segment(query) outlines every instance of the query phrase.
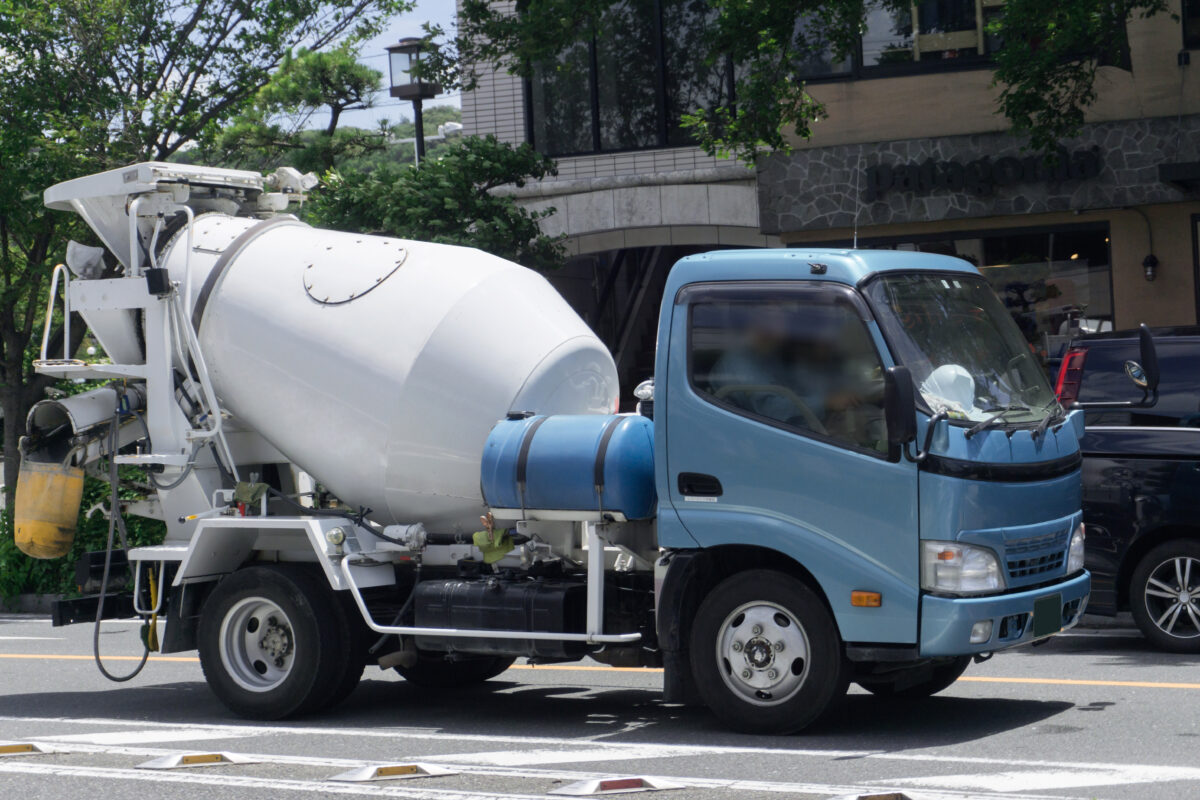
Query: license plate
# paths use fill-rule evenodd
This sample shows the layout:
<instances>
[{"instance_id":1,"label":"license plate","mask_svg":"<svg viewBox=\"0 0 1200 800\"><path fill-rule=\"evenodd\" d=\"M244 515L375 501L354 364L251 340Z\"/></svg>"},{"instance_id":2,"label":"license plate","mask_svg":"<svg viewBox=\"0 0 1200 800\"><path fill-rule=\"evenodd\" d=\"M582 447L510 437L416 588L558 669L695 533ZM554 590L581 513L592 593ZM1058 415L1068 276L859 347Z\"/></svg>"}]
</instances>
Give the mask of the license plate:
<instances>
[{"instance_id":1,"label":"license plate","mask_svg":"<svg viewBox=\"0 0 1200 800\"><path fill-rule=\"evenodd\" d=\"M1059 632L1062 626L1062 601L1060 593L1037 599L1034 603L1033 634L1035 638L1046 636Z\"/></svg>"}]
</instances>

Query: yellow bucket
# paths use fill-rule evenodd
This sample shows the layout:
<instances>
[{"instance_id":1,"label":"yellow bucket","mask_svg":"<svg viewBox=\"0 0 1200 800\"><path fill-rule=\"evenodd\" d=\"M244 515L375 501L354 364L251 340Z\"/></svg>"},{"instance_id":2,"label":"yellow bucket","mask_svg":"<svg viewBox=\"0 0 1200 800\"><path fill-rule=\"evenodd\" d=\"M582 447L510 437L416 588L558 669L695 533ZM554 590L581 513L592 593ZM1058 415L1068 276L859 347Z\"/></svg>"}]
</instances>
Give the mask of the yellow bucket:
<instances>
[{"instance_id":1,"label":"yellow bucket","mask_svg":"<svg viewBox=\"0 0 1200 800\"><path fill-rule=\"evenodd\" d=\"M82 468L65 464L32 462L23 458L19 474L14 507L15 543L21 551L34 558L51 559L67 555L72 547L83 490L84 476Z\"/></svg>"}]
</instances>

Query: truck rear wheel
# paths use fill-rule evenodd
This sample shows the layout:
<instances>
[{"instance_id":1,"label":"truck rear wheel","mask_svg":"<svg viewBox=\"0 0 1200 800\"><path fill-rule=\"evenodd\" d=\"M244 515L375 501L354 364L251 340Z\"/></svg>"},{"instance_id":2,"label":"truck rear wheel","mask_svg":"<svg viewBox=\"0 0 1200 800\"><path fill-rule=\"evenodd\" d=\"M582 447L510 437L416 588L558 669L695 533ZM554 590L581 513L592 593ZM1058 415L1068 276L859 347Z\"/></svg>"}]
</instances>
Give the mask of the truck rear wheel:
<instances>
[{"instance_id":1,"label":"truck rear wheel","mask_svg":"<svg viewBox=\"0 0 1200 800\"><path fill-rule=\"evenodd\" d=\"M470 657L459 660L447 660L443 653L420 653L416 662L410 667L396 666L396 671L408 681L420 686L431 688L457 688L481 683L499 675L511 666L516 658L504 656L486 656Z\"/></svg>"},{"instance_id":2,"label":"truck rear wheel","mask_svg":"<svg viewBox=\"0 0 1200 800\"><path fill-rule=\"evenodd\" d=\"M1183 653L1200 653L1200 542L1186 539L1167 541L1151 549L1140 561L1132 574L1129 592L1131 612L1135 622L1147 640L1160 649Z\"/></svg>"},{"instance_id":3,"label":"truck rear wheel","mask_svg":"<svg viewBox=\"0 0 1200 800\"><path fill-rule=\"evenodd\" d=\"M696 613L690 646L691 666L702 698L718 718L731 727L744 732L784 734L798 731L814 721L845 688L840 638L832 618L818 596L810 588L795 578L770 570L751 570L729 577L710 592Z\"/></svg>"},{"instance_id":4,"label":"truck rear wheel","mask_svg":"<svg viewBox=\"0 0 1200 800\"><path fill-rule=\"evenodd\" d=\"M205 678L220 701L240 716L256 719L281 719L317 709L346 678L345 658L350 639L345 628L339 625L331 591L308 570L296 565L242 568L219 582L206 601L198 628L199 655Z\"/></svg>"},{"instance_id":5,"label":"truck rear wheel","mask_svg":"<svg viewBox=\"0 0 1200 800\"><path fill-rule=\"evenodd\" d=\"M942 691L957 681L965 671L971 662L971 656L966 656L952 659L946 662L932 665L928 677L913 683L906 682L902 676L886 680L875 680L865 679L857 681L860 686L880 698L915 699L929 697Z\"/></svg>"},{"instance_id":6,"label":"truck rear wheel","mask_svg":"<svg viewBox=\"0 0 1200 800\"><path fill-rule=\"evenodd\" d=\"M357 606L346 591L331 593L335 601L334 607L337 617L338 628L346 631L348 638L348 646L343 654L342 665L332 687L318 705L320 709L331 708L339 704L351 694L360 681L369 656L370 638L370 630L363 621Z\"/></svg>"}]
</instances>

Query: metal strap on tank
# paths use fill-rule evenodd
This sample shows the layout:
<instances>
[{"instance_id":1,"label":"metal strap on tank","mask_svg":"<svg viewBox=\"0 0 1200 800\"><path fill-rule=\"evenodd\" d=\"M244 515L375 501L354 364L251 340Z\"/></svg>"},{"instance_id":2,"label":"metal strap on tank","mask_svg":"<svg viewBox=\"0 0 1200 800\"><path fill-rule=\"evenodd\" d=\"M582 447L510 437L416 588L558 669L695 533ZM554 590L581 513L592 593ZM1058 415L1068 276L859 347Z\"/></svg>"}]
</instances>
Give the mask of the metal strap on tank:
<instances>
[{"instance_id":1,"label":"metal strap on tank","mask_svg":"<svg viewBox=\"0 0 1200 800\"><path fill-rule=\"evenodd\" d=\"M604 471L606 454L612 437L623 418L615 415L606 425L601 436L597 450L594 466L594 486L598 499L598 510L600 518L603 522L603 493L605 486Z\"/></svg>"},{"instance_id":2,"label":"metal strap on tank","mask_svg":"<svg viewBox=\"0 0 1200 800\"><path fill-rule=\"evenodd\" d=\"M242 233L224 250L209 273L196 299L192 316L192 327L198 335L208 301L222 275L237 255L252 241L267 230L280 225L301 225L308 228L307 224L291 216L278 216L260 222Z\"/></svg>"},{"instance_id":3,"label":"metal strap on tank","mask_svg":"<svg viewBox=\"0 0 1200 800\"><path fill-rule=\"evenodd\" d=\"M525 517L526 502L525 500L528 457L534 435L538 429L549 417L543 416L532 422L524 434L518 456L516 475L521 504L522 518Z\"/></svg>"}]
</instances>

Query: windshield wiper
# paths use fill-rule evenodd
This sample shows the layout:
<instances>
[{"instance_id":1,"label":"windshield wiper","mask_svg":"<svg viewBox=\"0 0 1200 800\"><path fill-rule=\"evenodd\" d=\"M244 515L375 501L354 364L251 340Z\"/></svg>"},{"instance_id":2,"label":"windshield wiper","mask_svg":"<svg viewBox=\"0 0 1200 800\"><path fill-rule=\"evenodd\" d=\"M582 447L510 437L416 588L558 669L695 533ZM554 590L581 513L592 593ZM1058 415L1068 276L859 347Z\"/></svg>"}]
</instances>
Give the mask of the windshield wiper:
<instances>
[{"instance_id":1,"label":"windshield wiper","mask_svg":"<svg viewBox=\"0 0 1200 800\"><path fill-rule=\"evenodd\" d=\"M1010 406L994 407L983 410L987 412L996 411L994 415L978 423L966 431L965 438L970 439L975 435L991 427L998 422L1003 421L1005 415L1014 411L1032 411L1029 407L1021 405L1008 405Z\"/></svg>"},{"instance_id":2,"label":"windshield wiper","mask_svg":"<svg viewBox=\"0 0 1200 800\"><path fill-rule=\"evenodd\" d=\"M1052 398L1051 401L1044 405L1040 411L1045 412L1049 410L1053 405L1058 405L1057 410L1046 415L1033 432L1033 438L1036 440L1045 435L1049 427L1057 420L1066 416L1062 407L1058 402L1057 398Z\"/></svg>"}]
</instances>

